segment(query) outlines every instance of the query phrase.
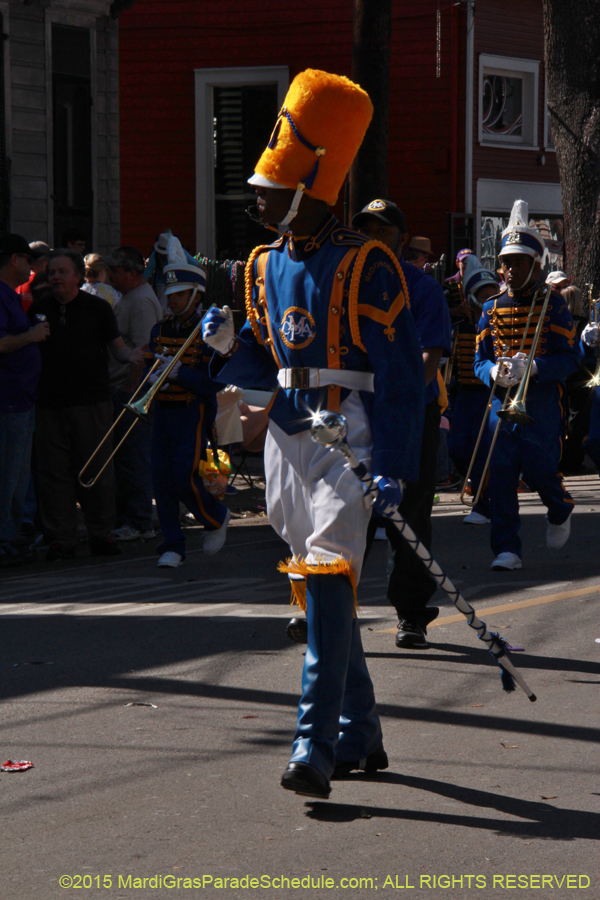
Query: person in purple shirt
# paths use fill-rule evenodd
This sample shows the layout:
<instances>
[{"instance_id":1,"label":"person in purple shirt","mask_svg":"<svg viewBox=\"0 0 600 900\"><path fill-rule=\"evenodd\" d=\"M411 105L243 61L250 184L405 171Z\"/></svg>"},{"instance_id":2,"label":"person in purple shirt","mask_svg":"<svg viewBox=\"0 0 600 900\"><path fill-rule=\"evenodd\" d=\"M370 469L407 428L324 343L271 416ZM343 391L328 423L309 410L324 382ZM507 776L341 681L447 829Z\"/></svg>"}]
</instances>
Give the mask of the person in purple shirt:
<instances>
[{"instance_id":1,"label":"person in purple shirt","mask_svg":"<svg viewBox=\"0 0 600 900\"><path fill-rule=\"evenodd\" d=\"M421 448L419 478L417 482L407 484L399 510L427 548L432 549L431 513L435 491L441 412L438 400L440 392L437 378L441 357L451 355L451 325L448 305L441 287L433 278L404 260L402 251L409 238L405 216L395 203L376 198L353 217L352 225L369 238L381 241L396 254L405 277L408 290L410 306L422 351L425 374L425 418ZM387 597L399 616L396 647L426 649L428 645L426 640L427 626L438 616L439 608L427 606L438 586L427 570L390 520L386 518L384 525L391 546L392 566L388 584ZM367 549L371 544L378 521L373 517L368 530Z\"/></svg>"},{"instance_id":2,"label":"person in purple shirt","mask_svg":"<svg viewBox=\"0 0 600 900\"><path fill-rule=\"evenodd\" d=\"M29 484L35 401L41 366L38 344L49 336L50 330L46 321L31 325L24 311L16 288L28 281L32 260L32 252L26 240L20 235L8 234L0 239L0 566L14 565L24 561L11 542L19 535L25 499Z\"/></svg>"}]
</instances>

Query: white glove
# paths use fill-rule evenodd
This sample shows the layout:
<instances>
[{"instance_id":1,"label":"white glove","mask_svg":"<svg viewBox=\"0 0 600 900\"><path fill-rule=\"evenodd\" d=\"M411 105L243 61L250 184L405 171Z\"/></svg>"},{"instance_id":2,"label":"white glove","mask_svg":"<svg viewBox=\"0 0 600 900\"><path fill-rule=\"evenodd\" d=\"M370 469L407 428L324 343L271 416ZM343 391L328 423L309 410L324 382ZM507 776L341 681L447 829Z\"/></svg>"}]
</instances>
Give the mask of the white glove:
<instances>
[{"instance_id":1,"label":"white glove","mask_svg":"<svg viewBox=\"0 0 600 900\"><path fill-rule=\"evenodd\" d=\"M581 336L584 343L590 347L594 347L598 345L599 335L599 326L595 323L590 323L584 328Z\"/></svg>"},{"instance_id":2,"label":"white glove","mask_svg":"<svg viewBox=\"0 0 600 900\"><path fill-rule=\"evenodd\" d=\"M163 373L166 368L171 362L171 357L160 355L162 354L155 354L155 359L161 360L161 365L150 376L148 380L151 385L153 385ZM171 370L167 379L170 382L176 381L177 375L181 366L181 361L177 361Z\"/></svg>"},{"instance_id":3,"label":"white glove","mask_svg":"<svg viewBox=\"0 0 600 900\"><path fill-rule=\"evenodd\" d=\"M214 308L209 311L204 319L203 326L203 340L211 347L219 353L224 354L228 353L233 347L235 340L235 335L232 311L228 306L224 306L222 309Z\"/></svg>"},{"instance_id":4,"label":"white glove","mask_svg":"<svg viewBox=\"0 0 600 900\"><path fill-rule=\"evenodd\" d=\"M524 374L526 363L526 359L525 354L518 354L513 357L500 357L496 365L493 366L490 373L492 379L497 382L500 387L511 387L520 382Z\"/></svg>"},{"instance_id":5,"label":"white glove","mask_svg":"<svg viewBox=\"0 0 600 900\"><path fill-rule=\"evenodd\" d=\"M523 361L523 371L519 377L519 381L522 379L527 362L528 356L529 355L525 353L520 351L515 354L512 360L518 359ZM532 375L537 375L538 371L537 363L536 363L535 358L532 362L530 373ZM518 364L520 369L520 362L519 364Z\"/></svg>"}]
</instances>

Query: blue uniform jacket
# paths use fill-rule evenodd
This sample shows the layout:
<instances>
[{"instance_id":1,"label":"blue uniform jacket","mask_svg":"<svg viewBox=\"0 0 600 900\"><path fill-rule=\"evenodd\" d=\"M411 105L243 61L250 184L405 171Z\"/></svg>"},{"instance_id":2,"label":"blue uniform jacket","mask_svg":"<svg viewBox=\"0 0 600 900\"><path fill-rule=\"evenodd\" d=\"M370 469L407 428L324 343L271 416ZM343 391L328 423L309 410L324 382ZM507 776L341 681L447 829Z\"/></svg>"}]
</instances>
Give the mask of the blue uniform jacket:
<instances>
[{"instance_id":1,"label":"blue uniform jacket","mask_svg":"<svg viewBox=\"0 0 600 900\"><path fill-rule=\"evenodd\" d=\"M536 284L514 293L508 288L485 303L479 323L474 372L486 385L491 386L490 372L499 357L513 355L518 351L535 290L539 289L538 302L529 327L528 336L523 352L529 353L545 292L544 284ZM576 328L564 298L558 293L552 292L535 357L538 371L531 378L527 395L527 408L535 418L536 407L542 412L546 404L560 403L566 377L577 370L580 364L580 352L576 335ZM501 398L505 391L500 387L496 392Z\"/></svg>"},{"instance_id":2,"label":"blue uniform jacket","mask_svg":"<svg viewBox=\"0 0 600 900\"><path fill-rule=\"evenodd\" d=\"M375 373L375 393L360 392L370 422L373 441L372 472L411 481L417 480L424 408L424 371L419 342L395 258L381 245L367 239L342 225L331 215L316 234L307 239L293 241L292 252L285 237L268 247L255 249L248 263L246 302L248 318L241 331L238 349L223 367L217 356L211 365L211 374L228 384L276 390L278 368L301 367L337 368ZM338 408L350 391L333 387L314 390L278 390L267 414L289 435L311 428L311 409ZM259 273L262 255L267 253L264 279Z\"/></svg>"},{"instance_id":3,"label":"blue uniform jacket","mask_svg":"<svg viewBox=\"0 0 600 900\"><path fill-rule=\"evenodd\" d=\"M205 344L199 335L185 354L175 380L165 385L165 392L159 392L157 399L161 402L169 393L173 402L185 397L186 393L193 394L203 403L209 403L217 407L216 393L223 388L209 377L209 365L213 352L212 348ZM199 320L199 314L197 313L180 326L174 319L167 319L152 327L149 345L149 351L146 355L146 365L150 367L154 363L153 353L161 353L165 344L169 355L173 355L189 336Z\"/></svg>"},{"instance_id":4,"label":"blue uniform jacket","mask_svg":"<svg viewBox=\"0 0 600 900\"><path fill-rule=\"evenodd\" d=\"M438 347L442 348L442 356L450 357L452 345L452 325L447 301L442 287L435 279L418 268L401 259L400 264L407 283L411 310L415 323L418 337L422 349ZM425 388L425 404L438 398L440 393L438 379L434 378Z\"/></svg>"}]
</instances>

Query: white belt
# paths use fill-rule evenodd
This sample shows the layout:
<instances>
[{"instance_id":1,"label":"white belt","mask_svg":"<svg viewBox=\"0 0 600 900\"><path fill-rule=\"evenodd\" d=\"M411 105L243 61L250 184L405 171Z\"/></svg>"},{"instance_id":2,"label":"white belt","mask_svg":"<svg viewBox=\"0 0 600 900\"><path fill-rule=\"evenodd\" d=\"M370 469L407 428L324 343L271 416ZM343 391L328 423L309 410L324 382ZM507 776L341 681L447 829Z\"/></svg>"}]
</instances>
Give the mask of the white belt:
<instances>
[{"instance_id":1,"label":"white belt","mask_svg":"<svg viewBox=\"0 0 600 900\"><path fill-rule=\"evenodd\" d=\"M374 392L374 374L367 372L306 367L281 368L278 373L278 382L281 387L288 390L293 389L314 389L329 385L336 385L351 390Z\"/></svg>"}]
</instances>

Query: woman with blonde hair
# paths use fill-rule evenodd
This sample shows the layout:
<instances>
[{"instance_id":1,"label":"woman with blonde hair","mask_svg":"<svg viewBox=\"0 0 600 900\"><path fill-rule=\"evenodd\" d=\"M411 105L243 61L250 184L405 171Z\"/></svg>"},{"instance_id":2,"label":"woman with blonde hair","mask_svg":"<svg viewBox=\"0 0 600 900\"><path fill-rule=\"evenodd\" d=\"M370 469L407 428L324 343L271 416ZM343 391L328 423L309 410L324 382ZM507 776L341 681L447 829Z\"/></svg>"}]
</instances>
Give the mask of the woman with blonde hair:
<instances>
[{"instance_id":1,"label":"woman with blonde hair","mask_svg":"<svg viewBox=\"0 0 600 900\"><path fill-rule=\"evenodd\" d=\"M96 253L86 254L84 259L85 265L85 281L81 289L104 299L113 307L123 295L108 283L110 260Z\"/></svg>"}]
</instances>

